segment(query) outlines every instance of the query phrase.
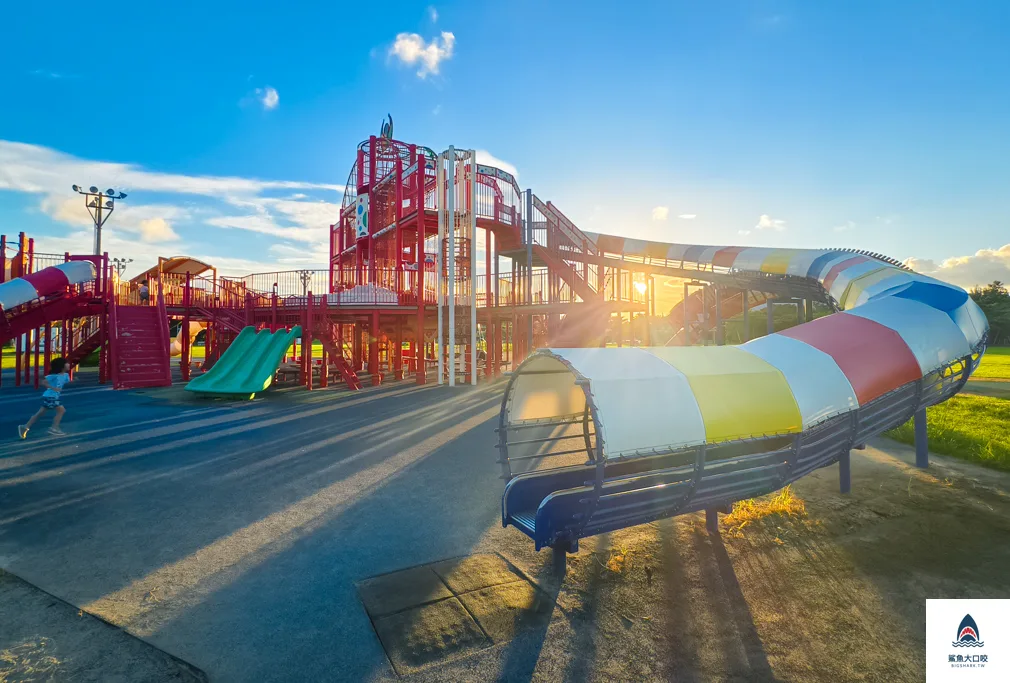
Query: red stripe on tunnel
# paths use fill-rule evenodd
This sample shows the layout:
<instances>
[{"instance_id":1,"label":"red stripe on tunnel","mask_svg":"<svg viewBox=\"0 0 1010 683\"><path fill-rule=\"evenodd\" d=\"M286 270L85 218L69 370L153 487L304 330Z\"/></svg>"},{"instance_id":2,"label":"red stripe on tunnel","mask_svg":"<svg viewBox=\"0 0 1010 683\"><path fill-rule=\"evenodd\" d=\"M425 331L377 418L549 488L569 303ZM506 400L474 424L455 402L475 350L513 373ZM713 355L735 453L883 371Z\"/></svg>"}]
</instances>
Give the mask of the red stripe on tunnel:
<instances>
[{"instance_id":1,"label":"red stripe on tunnel","mask_svg":"<svg viewBox=\"0 0 1010 683\"><path fill-rule=\"evenodd\" d=\"M921 378L921 370L915 356L897 332L874 321L845 313L836 313L778 333L802 341L830 355L848 379L861 406L882 395Z\"/></svg>"},{"instance_id":2,"label":"red stripe on tunnel","mask_svg":"<svg viewBox=\"0 0 1010 683\"><path fill-rule=\"evenodd\" d=\"M60 269L53 267L48 267L39 271L23 276L23 279L28 282L33 286L40 297L46 296L62 292L68 287L69 281L65 273Z\"/></svg>"}]
</instances>

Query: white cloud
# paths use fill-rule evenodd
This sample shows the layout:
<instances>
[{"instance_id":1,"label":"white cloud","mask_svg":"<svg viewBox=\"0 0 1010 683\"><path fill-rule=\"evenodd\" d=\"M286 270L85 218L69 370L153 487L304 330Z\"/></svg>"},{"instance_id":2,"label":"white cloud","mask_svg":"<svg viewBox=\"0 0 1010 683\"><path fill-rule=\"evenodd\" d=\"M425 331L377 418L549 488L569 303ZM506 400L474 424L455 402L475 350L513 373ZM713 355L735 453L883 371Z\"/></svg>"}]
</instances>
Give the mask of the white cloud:
<instances>
[{"instance_id":1,"label":"white cloud","mask_svg":"<svg viewBox=\"0 0 1010 683\"><path fill-rule=\"evenodd\" d=\"M852 221L846 221L845 223L833 227L833 232L844 232L852 230L856 227L856 223Z\"/></svg>"},{"instance_id":2,"label":"white cloud","mask_svg":"<svg viewBox=\"0 0 1010 683\"><path fill-rule=\"evenodd\" d=\"M328 228L337 219L342 186L294 181L264 181L251 178L170 174L147 170L137 165L81 159L45 147L0 140L0 190L38 196L38 210L58 223L69 226L73 231L58 237L38 237L50 246L40 250L83 253L90 251L94 225L81 197L71 191L70 185L97 181L128 193L127 199L119 201L103 232L103 249L117 256L133 257L137 263L156 262L158 255L166 255L148 248L145 244L173 244L172 251L200 257L206 237L206 226L245 230L306 245L303 250L327 254ZM283 198L269 195L280 190L303 190ZM270 248L258 242L258 249Z\"/></svg>"},{"instance_id":3,"label":"white cloud","mask_svg":"<svg viewBox=\"0 0 1010 683\"><path fill-rule=\"evenodd\" d=\"M268 86L264 88L257 88L255 91L257 98L265 110L274 110L279 105L279 96L278 92L275 88Z\"/></svg>"},{"instance_id":4,"label":"white cloud","mask_svg":"<svg viewBox=\"0 0 1010 683\"><path fill-rule=\"evenodd\" d=\"M316 245L311 248L280 243L271 246L268 251L275 259L277 263L287 266L312 267L321 269L327 267L329 256L327 245L323 244Z\"/></svg>"},{"instance_id":5,"label":"white cloud","mask_svg":"<svg viewBox=\"0 0 1010 683\"><path fill-rule=\"evenodd\" d=\"M739 229L738 234L745 236L751 234L751 230L740 230Z\"/></svg>"},{"instance_id":6,"label":"white cloud","mask_svg":"<svg viewBox=\"0 0 1010 683\"><path fill-rule=\"evenodd\" d=\"M127 205L124 201L118 203L104 230L103 235L110 230L138 235L143 242L163 242L177 240L178 236L173 230L170 221L188 218L188 212L182 208L174 205L153 204ZM43 198L39 206L43 213L60 222L76 227L93 229L93 221L82 197L75 194L64 198L51 193Z\"/></svg>"},{"instance_id":7,"label":"white cloud","mask_svg":"<svg viewBox=\"0 0 1010 683\"><path fill-rule=\"evenodd\" d=\"M436 105L432 111L432 115L436 116L440 114L442 107L441 103L440 105Z\"/></svg>"},{"instance_id":8,"label":"white cloud","mask_svg":"<svg viewBox=\"0 0 1010 683\"><path fill-rule=\"evenodd\" d=\"M73 78L73 76L69 76L65 74L49 70L41 69L37 69L32 71L32 75L38 76L55 80L67 78Z\"/></svg>"},{"instance_id":9,"label":"white cloud","mask_svg":"<svg viewBox=\"0 0 1010 683\"><path fill-rule=\"evenodd\" d=\"M982 249L971 255L948 258L938 263L929 259L910 258L905 260L904 264L915 271L968 289L972 287L989 283L995 280L1010 282L1010 243L997 249Z\"/></svg>"},{"instance_id":10,"label":"white cloud","mask_svg":"<svg viewBox=\"0 0 1010 683\"><path fill-rule=\"evenodd\" d=\"M492 166L505 171L513 175L518 182L519 173L516 167L512 164L496 157L486 150L480 149L476 149L476 155L478 164L487 165Z\"/></svg>"},{"instance_id":11,"label":"white cloud","mask_svg":"<svg viewBox=\"0 0 1010 683\"><path fill-rule=\"evenodd\" d=\"M761 230L766 230L781 231L785 230L786 221L779 219L775 219L766 214L762 214L759 218L758 222L754 229Z\"/></svg>"},{"instance_id":12,"label":"white cloud","mask_svg":"<svg viewBox=\"0 0 1010 683\"><path fill-rule=\"evenodd\" d=\"M411 66L419 64L417 76L423 79L432 74L438 74L442 62L451 59L454 48L455 38L452 32L442 31L440 37L435 38L430 42L426 42L423 37L415 33L399 33L389 51L389 56L397 58L404 64Z\"/></svg>"},{"instance_id":13,"label":"white cloud","mask_svg":"<svg viewBox=\"0 0 1010 683\"><path fill-rule=\"evenodd\" d=\"M434 6L428 6L427 10L429 18L432 23L436 23L438 20L439 14Z\"/></svg>"},{"instance_id":14,"label":"white cloud","mask_svg":"<svg viewBox=\"0 0 1010 683\"><path fill-rule=\"evenodd\" d=\"M161 217L146 219L140 222L139 229L142 240L149 243L168 242L178 240L178 236L174 231L168 221Z\"/></svg>"},{"instance_id":15,"label":"white cloud","mask_svg":"<svg viewBox=\"0 0 1010 683\"><path fill-rule=\"evenodd\" d=\"M682 214L678 215L679 220L680 219L687 220L692 220L696 218L698 214Z\"/></svg>"},{"instance_id":16,"label":"white cloud","mask_svg":"<svg viewBox=\"0 0 1010 683\"><path fill-rule=\"evenodd\" d=\"M663 206L658 206L653 208L651 213L653 221L667 221L669 214L669 207Z\"/></svg>"},{"instance_id":17,"label":"white cloud","mask_svg":"<svg viewBox=\"0 0 1010 683\"><path fill-rule=\"evenodd\" d=\"M242 177L185 175L149 171L133 164L85 160L45 147L23 143L0 140L0 188L31 193L55 193L58 197L70 193L71 184L86 182L88 178L101 178L112 187L119 190L175 193L210 197L231 194L255 194L272 189L323 190L343 192L343 186L292 181L265 181Z\"/></svg>"},{"instance_id":18,"label":"white cloud","mask_svg":"<svg viewBox=\"0 0 1010 683\"><path fill-rule=\"evenodd\" d=\"M308 243L325 244L329 234L329 225L336 221L340 208L338 204L321 201L295 201L265 197L248 198L230 197L226 199L231 206L252 211L241 215L230 215L216 216L206 220L207 224L220 228L245 230L271 236ZM278 218L295 225L282 225L278 223Z\"/></svg>"}]
</instances>

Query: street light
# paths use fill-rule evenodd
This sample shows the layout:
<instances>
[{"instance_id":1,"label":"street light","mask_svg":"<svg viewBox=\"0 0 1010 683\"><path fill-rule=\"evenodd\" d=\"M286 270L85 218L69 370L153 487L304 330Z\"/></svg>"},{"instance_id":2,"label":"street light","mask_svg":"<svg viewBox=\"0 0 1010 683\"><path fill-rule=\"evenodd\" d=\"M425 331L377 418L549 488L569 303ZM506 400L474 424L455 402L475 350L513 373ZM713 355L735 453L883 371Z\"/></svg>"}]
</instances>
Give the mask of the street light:
<instances>
[{"instance_id":1,"label":"street light","mask_svg":"<svg viewBox=\"0 0 1010 683\"><path fill-rule=\"evenodd\" d=\"M308 288L310 283L313 276L313 272L309 270L299 270L298 274L301 280L303 287L303 296L307 295Z\"/></svg>"},{"instance_id":2,"label":"street light","mask_svg":"<svg viewBox=\"0 0 1010 683\"><path fill-rule=\"evenodd\" d=\"M101 255L101 233L102 227L115 208L115 200L125 199L127 195L122 192L117 193L111 188L101 193L96 186L92 186L86 191L74 183L72 190L84 196L86 205L93 219L95 227L95 234L94 251L95 255Z\"/></svg>"},{"instance_id":3,"label":"street light","mask_svg":"<svg viewBox=\"0 0 1010 683\"><path fill-rule=\"evenodd\" d=\"M133 262L133 258L124 258L116 257L112 259L114 266L115 270L116 268L117 277L121 277L123 272L126 268L128 264Z\"/></svg>"}]
</instances>

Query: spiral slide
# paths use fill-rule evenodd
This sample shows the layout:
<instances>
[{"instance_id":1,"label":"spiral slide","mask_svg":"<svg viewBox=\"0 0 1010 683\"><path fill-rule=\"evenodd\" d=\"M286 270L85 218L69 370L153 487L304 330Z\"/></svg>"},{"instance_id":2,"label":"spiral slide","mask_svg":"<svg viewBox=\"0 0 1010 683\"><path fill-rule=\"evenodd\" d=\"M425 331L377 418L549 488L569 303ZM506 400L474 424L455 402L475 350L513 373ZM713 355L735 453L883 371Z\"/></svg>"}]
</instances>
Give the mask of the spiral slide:
<instances>
[{"instance_id":1,"label":"spiral slide","mask_svg":"<svg viewBox=\"0 0 1010 683\"><path fill-rule=\"evenodd\" d=\"M738 346L586 349L544 349L532 355L513 373L502 408L500 438L507 485L503 501L503 519L536 539L537 548L669 515L717 507L775 490L815 469L846 458L850 448L909 419L917 410L949 398L960 390L984 353L989 325L983 313L963 289L914 273L886 259L852 252L658 244L598 236L600 250L634 256L663 254L689 268L755 279L755 290L766 277L785 283L802 278L819 282L824 297L839 312ZM586 466L511 473L507 441L522 439L515 431L535 425L571 424L585 421Z\"/></svg>"}]
</instances>

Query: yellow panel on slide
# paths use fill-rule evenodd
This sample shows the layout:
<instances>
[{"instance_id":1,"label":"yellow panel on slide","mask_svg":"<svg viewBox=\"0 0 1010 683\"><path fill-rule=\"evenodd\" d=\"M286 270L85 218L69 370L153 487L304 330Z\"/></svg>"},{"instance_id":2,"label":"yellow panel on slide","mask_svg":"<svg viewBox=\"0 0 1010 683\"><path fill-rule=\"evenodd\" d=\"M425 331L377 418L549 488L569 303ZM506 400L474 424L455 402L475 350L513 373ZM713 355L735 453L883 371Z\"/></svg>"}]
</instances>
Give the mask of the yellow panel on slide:
<instances>
[{"instance_id":1,"label":"yellow panel on slide","mask_svg":"<svg viewBox=\"0 0 1010 683\"><path fill-rule=\"evenodd\" d=\"M707 441L713 443L762 435L796 433L802 429L802 418L796 401L783 374L776 368L754 355L733 346L710 347L660 347L643 349L668 363L686 376L703 417Z\"/></svg>"},{"instance_id":2,"label":"yellow panel on slide","mask_svg":"<svg viewBox=\"0 0 1010 683\"><path fill-rule=\"evenodd\" d=\"M280 330L274 333L264 330L258 332L250 325L243 330L209 371L187 383L186 390L204 394L250 399L270 386L286 351L301 334L301 328L297 326L290 330Z\"/></svg>"}]
</instances>

